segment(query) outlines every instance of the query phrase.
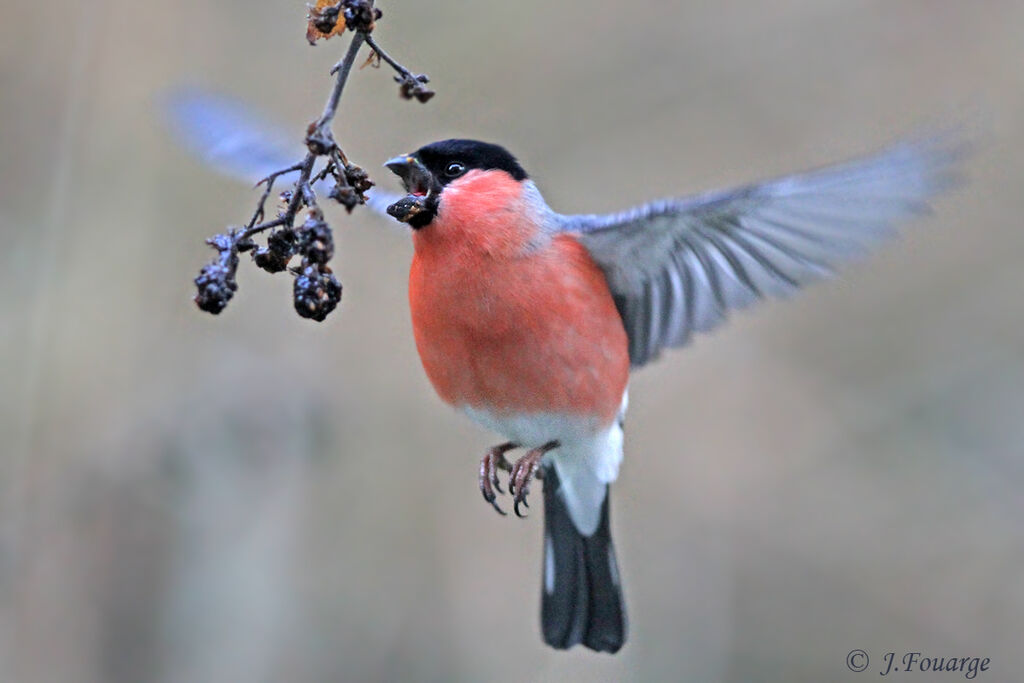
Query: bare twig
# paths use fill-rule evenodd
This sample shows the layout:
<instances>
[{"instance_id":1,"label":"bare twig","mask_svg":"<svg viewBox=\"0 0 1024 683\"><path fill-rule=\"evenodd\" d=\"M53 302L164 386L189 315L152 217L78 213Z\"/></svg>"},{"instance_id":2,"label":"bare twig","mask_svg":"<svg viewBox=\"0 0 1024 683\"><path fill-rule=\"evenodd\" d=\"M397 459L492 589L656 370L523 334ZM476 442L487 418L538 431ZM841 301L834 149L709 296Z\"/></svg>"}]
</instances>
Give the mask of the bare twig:
<instances>
[{"instance_id":1,"label":"bare twig","mask_svg":"<svg viewBox=\"0 0 1024 683\"><path fill-rule=\"evenodd\" d=\"M256 183L255 187L265 184L266 187L258 203L252 218L245 228L248 230L252 230L258 221L262 221L265 216L265 205L267 200L272 192L274 183L279 176L299 170L303 167L301 162L288 168L276 171L265 177Z\"/></svg>"},{"instance_id":2,"label":"bare twig","mask_svg":"<svg viewBox=\"0 0 1024 683\"><path fill-rule=\"evenodd\" d=\"M223 310L237 289L236 275L240 252L252 251L256 265L269 272L291 271L296 277L294 284L295 307L299 315L321 321L336 307L341 295L341 286L327 264L334 252L333 235L323 216L312 187L313 181L333 179L328 196L342 204L349 212L366 201L365 193L374 185L367 173L352 163L334 139L332 127L344 89L358 54L364 43L369 44L374 53L395 69L402 97L425 102L435 94L424 86L430 80L423 74L414 74L387 54L370 36L381 13L372 0L342 0L336 4L309 11L311 21L324 36L338 34L341 21L353 33L344 56L331 70L334 83L321 115L307 127L305 140L308 152L303 160L266 176L255 186L266 185L250 220L244 227L231 229L206 241L218 251L218 258L203 268L195 281L198 291L194 299L200 309L216 314ZM266 220L266 204L279 177L297 170L299 174L291 189L280 194L285 206L273 219ZM258 247L251 238L269 229L266 247ZM301 267L289 269L288 263L296 254L302 257ZM327 157L326 166L313 175L319 157ZM298 213L308 208L307 219L300 225L296 225Z\"/></svg>"},{"instance_id":3,"label":"bare twig","mask_svg":"<svg viewBox=\"0 0 1024 683\"><path fill-rule=\"evenodd\" d=\"M425 86L430 80L425 74L414 74L395 60L376 43L372 36L366 35L366 42L378 57L390 65L398 74L395 79L400 85L400 93L404 99L415 98L423 104L428 101L436 94Z\"/></svg>"}]
</instances>

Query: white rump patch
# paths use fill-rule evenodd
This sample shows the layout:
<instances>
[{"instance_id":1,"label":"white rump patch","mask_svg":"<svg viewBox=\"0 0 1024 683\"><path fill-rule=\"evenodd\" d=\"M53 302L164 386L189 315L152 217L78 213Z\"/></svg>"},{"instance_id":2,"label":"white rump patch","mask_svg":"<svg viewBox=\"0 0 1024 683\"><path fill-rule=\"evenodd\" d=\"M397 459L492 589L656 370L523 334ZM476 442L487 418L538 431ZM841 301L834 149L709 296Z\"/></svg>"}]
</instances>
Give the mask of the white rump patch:
<instances>
[{"instance_id":1,"label":"white rump patch","mask_svg":"<svg viewBox=\"0 0 1024 683\"><path fill-rule=\"evenodd\" d=\"M557 471L561 485L560 492L576 528L585 536L590 536L595 532L600 521L601 508L605 498L607 485L616 479L622 458L623 432L617 421L602 432L587 439L567 444L551 452L550 457Z\"/></svg>"}]
</instances>

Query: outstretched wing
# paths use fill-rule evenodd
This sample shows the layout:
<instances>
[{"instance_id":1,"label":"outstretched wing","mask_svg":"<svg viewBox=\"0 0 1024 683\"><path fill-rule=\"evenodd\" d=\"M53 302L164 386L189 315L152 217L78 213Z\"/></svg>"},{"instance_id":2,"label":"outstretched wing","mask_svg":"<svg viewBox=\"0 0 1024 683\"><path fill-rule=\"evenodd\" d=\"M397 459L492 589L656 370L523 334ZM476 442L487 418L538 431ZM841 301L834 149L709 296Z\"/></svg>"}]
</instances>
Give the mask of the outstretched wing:
<instances>
[{"instance_id":1,"label":"outstretched wing","mask_svg":"<svg viewBox=\"0 0 1024 683\"><path fill-rule=\"evenodd\" d=\"M743 308L768 295L785 296L807 283L832 275L835 266L857 258L877 243L893 235L896 222L929 212L928 201L957 181L957 166L967 150L958 135L946 134L901 142L869 157L771 181L688 198L656 201L618 214L563 216L564 229L575 231L605 273L627 331L632 365L641 366L656 357L663 348L686 345L694 333L709 331L725 320L730 310Z\"/></svg>"},{"instance_id":2,"label":"outstretched wing","mask_svg":"<svg viewBox=\"0 0 1024 683\"><path fill-rule=\"evenodd\" d=\"M305 155L301 144L288 144L288 138L280 129L256 116L251 109L237 100L195 89L188 89L169 93L164 102L168 121L176 137L194 154L219 172L252 184L273 172L293 165Z\"/></svg>"},{"instance_id":3,"label":"outstretched wing","mask_svg":"<svg viewBox=\"0 0 1024 683\"><path fill-rule=\"evenodd\" d=\"M306 152L301 144L289 144L289 136L283 134L279 128L261 119L246 105L231 98L197 89L186 89L171 93L165 98L164 105L168 122L175 136L195 155L221 173L252 184L272 173L301 161ZM386 207L398 199L399 195L380 191L373 188L368 194L367 205L376 212L386 215ZM279 176L279 187L285 187L298 176L296 172ZM313 186L319 194L326 194L327 186L321 181Z\"/></svg>"}]
</instances>

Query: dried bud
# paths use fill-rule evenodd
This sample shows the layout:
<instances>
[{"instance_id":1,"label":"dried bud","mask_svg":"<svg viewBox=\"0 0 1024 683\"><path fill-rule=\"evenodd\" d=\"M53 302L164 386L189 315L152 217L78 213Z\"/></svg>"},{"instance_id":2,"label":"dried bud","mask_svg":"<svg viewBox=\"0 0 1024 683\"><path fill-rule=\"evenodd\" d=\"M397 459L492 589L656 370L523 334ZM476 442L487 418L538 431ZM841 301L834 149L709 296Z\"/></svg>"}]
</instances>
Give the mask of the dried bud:
<instances>
[{"instance_id":1,"label":"dried bud","mask_svg":"<svg viewBox=\"0 0 1024 683\"><path fill-rule=\"evenodd\" d=\"M374 186L365 170L353 164L347 164L344 170L345 178L348 184L352 186L356 192L363 194Z\"/></svg>"},{"instance_id":2,"label":"dried bud","mask_svg":"<svg viewBox=\"0 0 1024 683\"><path fill-rule=\"evenodd\" d=\"M198 291L193 299L201 310L218 315L227 305L237 288L235 277L239 261L233 238L228 235L218 234L206 242L219 251L218 259L204 266L194 281Z\"/></svg>"},{"instance_id":3,"label":"dried bud","mask_svg":"<svg viewBox=\"0 0 1024 683\"><path fill-rule=\"evenodd\" d=\"M297 230L298 238L298 251L304 256L304 262L307 261L318 264L324 264L332 258L334 251L334 245L332 232L329 226L322 218L322 214L318 210L312 212Z\"/></svg>"},{"instance_id":4,"label":"dried bud","mask_svg":"<svg viewBox=\"0 0 1024 683\"><path fill-rule=\"evenodd\" d=\"M342 290L341 286L328 267L310 263L304 260L301 268L296 274L293 291L295 311L302 317L321 322L335 309L341 298Z\"/></svg>"},{"instance_id":5,"label":"dried bud","mask_svg":"<svg viewBox=\"0 0 1024 683\"><path fill-rule=\"evenodd\" d=\"M307 128L306 144L309 151L316 155L326 155L336 148L336 144L331 134L329 129L323 129L318 126L318 121L313 121Z\"/></svg>"},{"instance_id":6,"label":"dried bud","mask_svg":"<svg viewBox=\"0 0 1024 683\"><path fill-rule=\"evenodd\" d=\"M373 0L345 0L344 5L344 10L345 22L348 29L368 33L373 31L375 27L375 20L380 19L382 15L381 11L373 7Z\"/></svg>"},{"instance_id":7,"label":"dried bud","mask_svg":"<svg viewBox=\"0 0 1024 683\"><path fill-rule=\"evenodd\" d=\"M431 99L436 93L425 86L429 81L428 75L422 74L412 76L404 74L400 76L395 76L395 81L400 84L400 96L404 99L417 99L420 103L425 103Z\"/></svg>"},{"instance_id":8,"label":"dried bud","mask_svg":"<svg viewBox=\"0 0 1024 683\"><path fill-rule=\"evenodd\" d=\"M335 184L329 191L328 196L343 205L349 213L357 206L365 201L351 186L339 184Z\"/></svg>"},{"instance_id":9,"label":"dried bud","mask_svg":"<svg viewBox=\"0 0 1024 683\"><path fill-rule=\"evenodd\" d=\"M257 249L253 256L254 261L258 267L270 273L277 273L286 269L290 260L297 251L297 237L293 229L287 228L270 233L267 247Z\"/></svg>"}]
</instances>

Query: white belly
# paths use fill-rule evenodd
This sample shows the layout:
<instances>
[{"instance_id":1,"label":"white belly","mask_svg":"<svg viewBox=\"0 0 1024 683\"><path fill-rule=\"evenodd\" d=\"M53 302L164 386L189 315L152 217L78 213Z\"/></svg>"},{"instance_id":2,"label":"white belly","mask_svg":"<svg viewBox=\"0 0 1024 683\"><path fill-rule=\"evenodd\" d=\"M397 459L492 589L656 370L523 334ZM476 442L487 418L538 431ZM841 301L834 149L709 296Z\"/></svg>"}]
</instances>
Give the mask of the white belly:
<instances>
[{"instance_id":1,"label":"white belly","mask_svg":"<svg viewBox=\"0 0 1024 683\"><path fill-rule=\"evenodd\" d=\"M628 391L623 396L619 417L609 425L603 425L596 419L562 414L538 413L511 415L499 415L478 407L463 406L462 410L475 422L528 449L556 440L561 444L545 456L545 462L550 461L555 465L562 485L562 494L575 524L581 533L589 535L595 531L600 520L600 512L607 486L616 479L623 456L623 430L621 425L628 403Z\"/></svg>"}]
</instances>

